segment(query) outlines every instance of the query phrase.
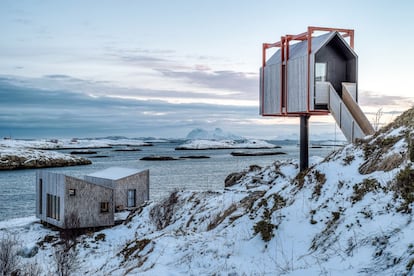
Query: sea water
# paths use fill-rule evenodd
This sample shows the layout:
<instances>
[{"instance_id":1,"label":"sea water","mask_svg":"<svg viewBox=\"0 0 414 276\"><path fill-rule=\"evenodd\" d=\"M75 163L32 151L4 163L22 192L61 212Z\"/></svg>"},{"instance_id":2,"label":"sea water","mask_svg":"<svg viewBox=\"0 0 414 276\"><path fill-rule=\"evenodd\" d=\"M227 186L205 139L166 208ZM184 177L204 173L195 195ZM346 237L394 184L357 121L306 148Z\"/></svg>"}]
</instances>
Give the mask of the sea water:
<instances>
[{"instance_id":1,"label":"sea water","mask_svg":"<svg viewBox=\"0 0 414 276\"><path fill-rule=\"evenodd\" d=\"M218 150L192 150L178 151L174 149L184 141L170 141L161 143L155 143L151 146L139 147L140 151L114 151L125 147L120 146L112 148L96 149L98 155L108 156L103 158L86 157L90 158L93 163L91 165L68 167L40 169L61 173L80 178L91 173L114 166L150 170L150 200L158 201L167 196L174 190L222 190L224 186L224 180L229 173L242 171L252 165L267 166L278 160L297 159L299 155L299 148L296 143L280 141L271 142L281 146L281 149L259 150L238 150L234 149ZM20 217L35 215L35 176L37 169L28 169L26 170L0 171L0 221ZM143 161L139 158L151 155L178 157L200 155L211 157L207 159L183 159L171 161ZM281 155L237 157L230 155L234 151L280 151L287 154ZM334 150L334 146L325 146L320 148L310 148L309 156L319 156L324 157ZM60 152L70 153L70 150L60 150Z\"/></svg>"}]
</instances>

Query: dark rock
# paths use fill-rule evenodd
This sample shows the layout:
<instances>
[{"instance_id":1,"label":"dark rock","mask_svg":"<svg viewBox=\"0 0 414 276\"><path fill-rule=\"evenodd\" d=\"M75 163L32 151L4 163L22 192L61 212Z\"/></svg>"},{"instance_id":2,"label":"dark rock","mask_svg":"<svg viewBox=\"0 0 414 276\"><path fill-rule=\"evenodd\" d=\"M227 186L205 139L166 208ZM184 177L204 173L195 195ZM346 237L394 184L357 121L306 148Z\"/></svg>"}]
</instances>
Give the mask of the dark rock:
<instances>
[{"instance_id":1,"label":"dark rock","mask_svg":"<svg viewBox=\"0 0 414 276\"><path fill-rule=\"evenodd\" d=\"M244 172L235 172L237 173L232 173L228 175L225 179L225 187L229 187L235 185L241 178L245 176L246 173Z\"/></svg>"},{"instance_id":2,"label":"dark rock","mask_svg":"<svg viewBox=\"0 0 414 276\"><path fill-rule=\"evenodd\" d=\"M141 149L135 148L125 148L121 149L116 149L113 151L120 152L128 152L141 151Z\"/></svg>"},{"instance_id":3,"label":"dark rock","mask_svg":"<svg viewBox=\"0 0 414 276\"><path fill-rule=\"evenodd\" d=\"M142 158L139 160L148 161L168 161L177 160L179 159L169 156L146 156Z\"/></svg>"},{"instance_id":4,"label":"dark rock","mask_svg":"<svg viewBox=\"0 0 414 276\"><path fill-rule=\"evenodd\" d=\"M86 150L78 150L70 152L70 154L97 154L97 152L96 151Z\"/></svg>"},{"instance_id":5,"label":"dark rock","mask_svg":"<svg viewBox=\"0 0 414 276\"><path fill-rule=\"evenodd\" d=\"M287 153L281 152L231 152L231 155L234 156L260 156L277 155L283 155Z\"/></svg>"},{"instance_id":6,"label":"dark rock","mask_svg":"<svg viewBox=\"0 0 414 276\"><path fill-rule=\"evenodd\" d=\"M181 156L180 159L207 159L211 157L208 156Z\"/></svg>"}]
</instances>

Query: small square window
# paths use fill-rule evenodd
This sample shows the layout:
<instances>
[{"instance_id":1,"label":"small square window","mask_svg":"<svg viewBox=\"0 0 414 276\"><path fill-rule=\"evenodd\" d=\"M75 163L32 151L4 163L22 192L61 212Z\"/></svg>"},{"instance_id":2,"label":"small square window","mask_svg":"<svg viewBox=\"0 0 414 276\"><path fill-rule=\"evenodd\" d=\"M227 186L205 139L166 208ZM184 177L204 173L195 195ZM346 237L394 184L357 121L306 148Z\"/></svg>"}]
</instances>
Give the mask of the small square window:
<instances>
[{"instance_id":1,"label":"small square window","mask_svg":"<svg viewBox=\"0 0 414 276\"><path fill-rule=\"evenodd\" d=\"M69 189L69 196L75 196L76 194L76 189Z\"/></svg>"},{"instance_id":2,"label":"small square window","mask_svg":"<svg viewBox=\"0 0 414 276\"><path fill-rule=\"evenodd\" d=\"M109 212L109 202L101 202L100 205L101 213L104 213Z\"/></svg>"}]
</instances>

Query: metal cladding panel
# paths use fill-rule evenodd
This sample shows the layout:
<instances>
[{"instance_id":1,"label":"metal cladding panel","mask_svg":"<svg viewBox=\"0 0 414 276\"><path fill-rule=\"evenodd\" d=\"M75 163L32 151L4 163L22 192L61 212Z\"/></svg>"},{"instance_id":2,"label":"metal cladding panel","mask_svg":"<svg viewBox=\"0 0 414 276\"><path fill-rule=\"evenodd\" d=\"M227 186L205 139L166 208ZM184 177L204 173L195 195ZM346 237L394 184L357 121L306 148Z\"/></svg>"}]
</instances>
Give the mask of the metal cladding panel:
<instances>
[{"instance_id":1,"label":"metal cladding panel","mask_svg":"<svg viewBox=\"0 0 414 276\"><path fill-rule=\"evenodd\" d=\"M360 139L365 137L366 136L363 132L361 128L360 128L358 124L355 123L354 126L353 138L355 142L355 139Z\"/></svg>"},{"instance_id":2,"label":"metal cladding panel","mask_svg":"<svg viewBox=\"0 0 414 276\"><path fill-rule=\"evenodd\" d=\"M287 71L287 106L288 112L307 112L307 55L302 57L288 60Z\"/></svg>"},{"instance_id":3,"label":"metal cladding panel","mask_svg":"<svg viewBox=\"0 0 414 276\"><path fill-rule=\"evenodd\" d=\"M262 93L263 100L261 97L261 109L262 115L280 114L281 112L280 108L281 104L281 91L280 84L281 86L280 73L280 65L269 65L265 67L264 72L264 88Z\"/></svg>"}]
</instances>

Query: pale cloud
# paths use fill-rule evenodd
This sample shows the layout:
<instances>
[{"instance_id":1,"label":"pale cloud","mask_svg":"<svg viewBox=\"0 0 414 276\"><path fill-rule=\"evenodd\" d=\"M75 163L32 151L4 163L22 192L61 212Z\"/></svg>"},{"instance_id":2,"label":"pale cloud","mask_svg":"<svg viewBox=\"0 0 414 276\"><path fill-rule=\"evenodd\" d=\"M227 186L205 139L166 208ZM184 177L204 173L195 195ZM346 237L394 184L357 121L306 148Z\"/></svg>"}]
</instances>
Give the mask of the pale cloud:
<instances>
[{"instance_id":1,"label":"pale cloud","mask_svg":"<svg viewBox=\"0 0 414 276\"><path fill-rule=\"evenodd\" d=\"M373 107L377 108L386 107L399 106L403 109L408 109L406 108L414 105L414 98L412 97L403 96L395 95L383 95L375 94L374 92L366 91L360 91L359 94L359 104L365 106Z\"/></svg>"}]
</instances>

